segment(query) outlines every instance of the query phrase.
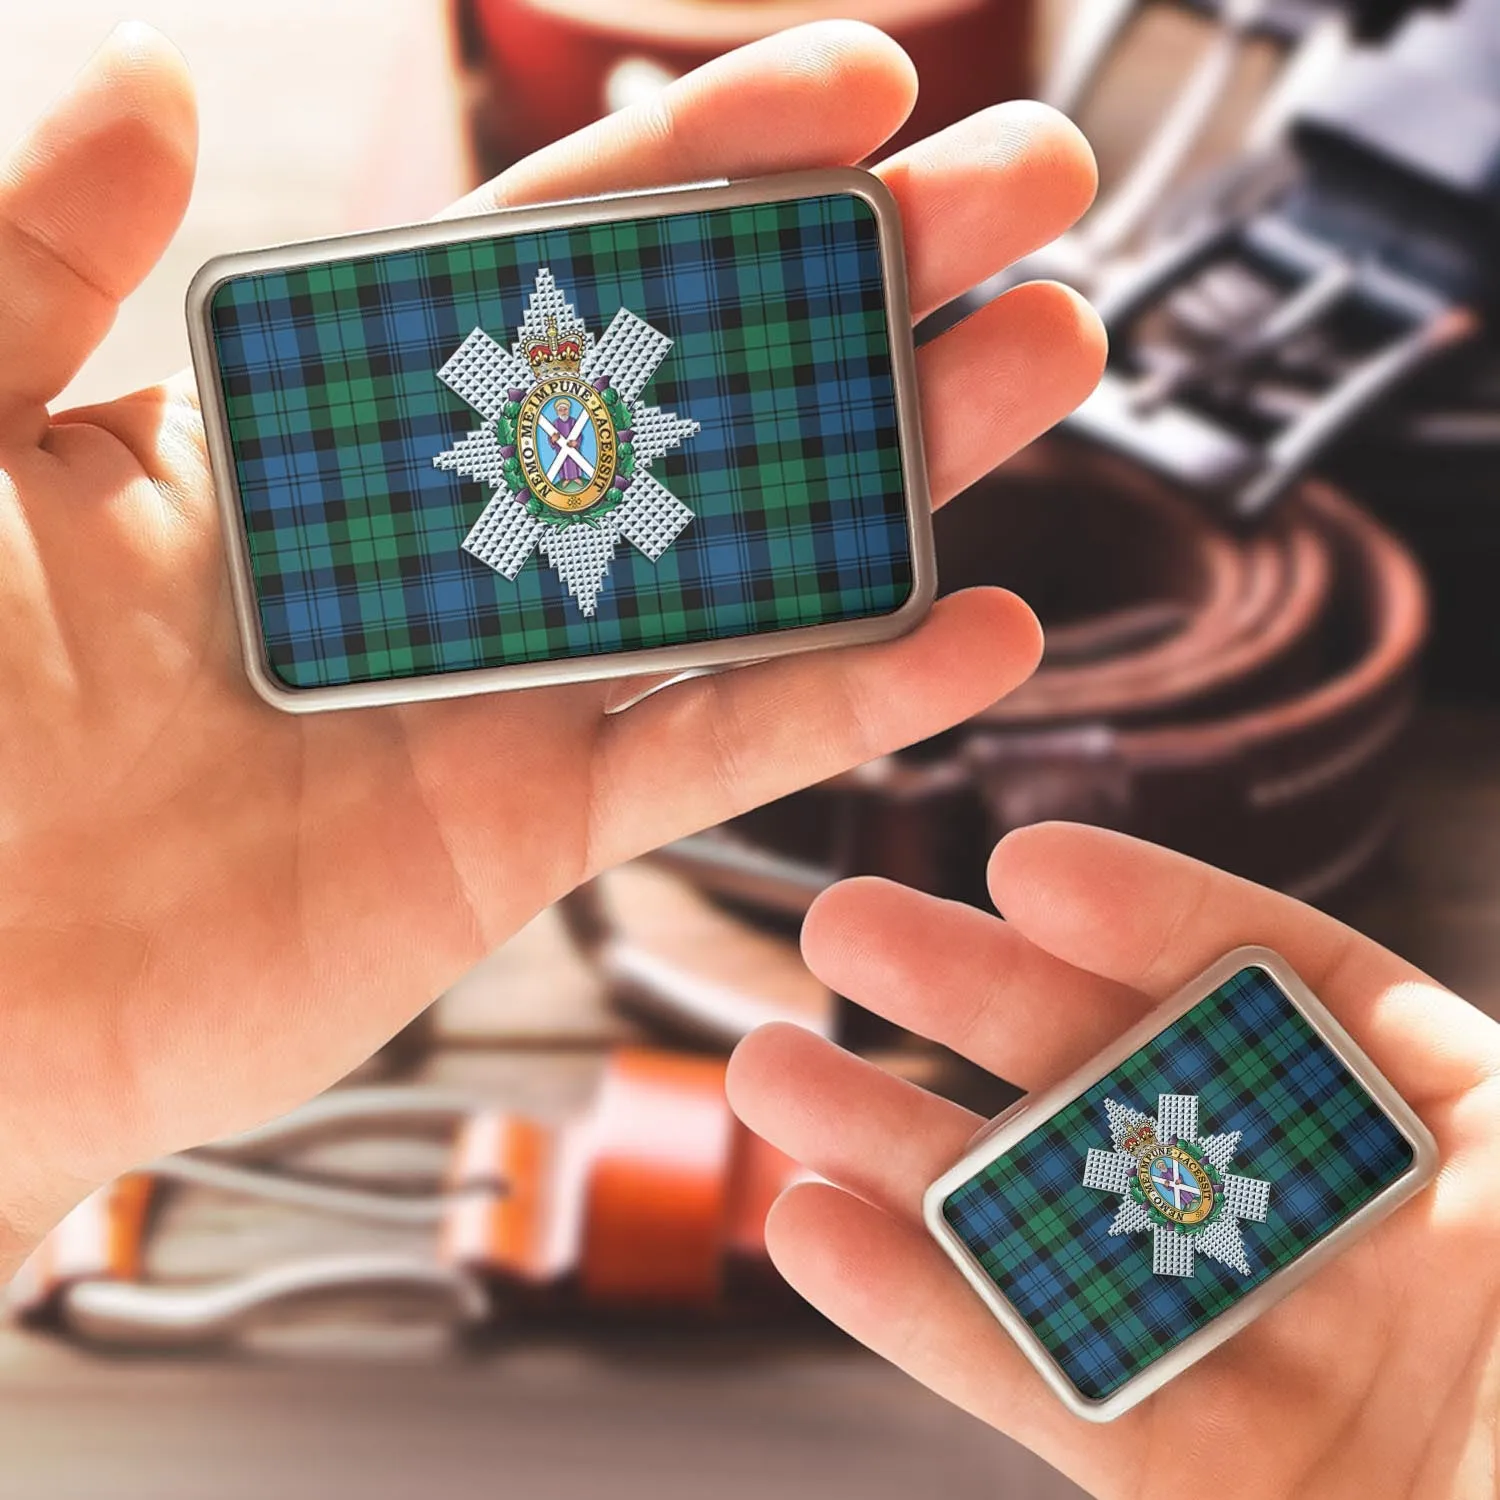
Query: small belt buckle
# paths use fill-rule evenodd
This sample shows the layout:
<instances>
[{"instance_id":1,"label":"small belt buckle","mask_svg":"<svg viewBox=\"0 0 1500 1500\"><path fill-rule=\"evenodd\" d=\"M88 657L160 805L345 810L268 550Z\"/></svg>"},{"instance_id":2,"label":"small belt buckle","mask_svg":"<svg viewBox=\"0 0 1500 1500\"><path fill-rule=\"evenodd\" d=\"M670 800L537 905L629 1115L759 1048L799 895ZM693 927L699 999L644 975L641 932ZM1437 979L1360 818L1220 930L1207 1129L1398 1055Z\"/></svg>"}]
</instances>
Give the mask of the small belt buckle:
<instances>
[{"instance_id":1,"label":"small belt buckle","mask_svg":"<svg viewBox=\"0 0 1500 1500\"><path fill-rule=\"evenodd\" d=\"M1437 1172L1437 1147L1423 1123L1282 958L1262 947L1234 950L1067 1079L1017 1103L975 1136L958 1162L931 1185L923 1201L927 1228L1051 1388L1076 1415L1099 1422L1118 1416L1250 1322L1355 1237L1421 1190Z\"/></svg>"}]
</instances>

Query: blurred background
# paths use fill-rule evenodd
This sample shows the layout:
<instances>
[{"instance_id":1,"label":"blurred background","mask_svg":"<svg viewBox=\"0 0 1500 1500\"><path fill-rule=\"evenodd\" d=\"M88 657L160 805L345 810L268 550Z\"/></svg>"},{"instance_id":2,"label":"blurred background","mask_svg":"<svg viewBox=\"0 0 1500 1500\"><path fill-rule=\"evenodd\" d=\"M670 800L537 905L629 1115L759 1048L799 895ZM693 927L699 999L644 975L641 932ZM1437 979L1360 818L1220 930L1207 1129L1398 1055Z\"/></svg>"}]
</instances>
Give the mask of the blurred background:
<instances>
[{"instance_id":1,"label":"blurred background","mask_svg":"<svg viewBox=\"0 0 1500 1500\"><path fill-rule=\"evenodd\" d=\"M1500 212L1500 0L648 0L587 8L565 0L264 0L253 6L149 0L137 9L184 48L201 91L203 162L185 229L65 399L106 398L186 363L182 294L195 267L216 252L420 218L526 151L649 93L724 48L812 16L862 15L907 44L924 76L915 134L1009 96L1043 96L1080 120L1102 161L1100 202L1067 240L932 319L927 339L1018 278L1055 275L1093 296L1112 330L1111 368L1086 408L939 518L940 572L947 587L992 580L1021 589L1048 627L1044 668L1020 693L957 730L612 874L534 922L344 1085L287 1121L123 1179L72 1215L16 1281L0 1345L0 1496L95 1497L701 1496L1072 1496L1078 1492L1018 1448L926 1395L793 1304L764 1263L759 1218L792 1167L741 1133L722 1102L723 1060L737 1035L768 1017L791 1017L986 1112L1014 1092L819 988L797 961L795 924L814 892L839 875L870 870L980 903L984 854L1004 830L1046 816L1078 817L1161 840L1329 907L1500 1016L1500 643L1491 606L1500 429L1492 323ZM0 1L0 136L13 139L122 15L115 0Z\"/></svg>"}]
</instances>

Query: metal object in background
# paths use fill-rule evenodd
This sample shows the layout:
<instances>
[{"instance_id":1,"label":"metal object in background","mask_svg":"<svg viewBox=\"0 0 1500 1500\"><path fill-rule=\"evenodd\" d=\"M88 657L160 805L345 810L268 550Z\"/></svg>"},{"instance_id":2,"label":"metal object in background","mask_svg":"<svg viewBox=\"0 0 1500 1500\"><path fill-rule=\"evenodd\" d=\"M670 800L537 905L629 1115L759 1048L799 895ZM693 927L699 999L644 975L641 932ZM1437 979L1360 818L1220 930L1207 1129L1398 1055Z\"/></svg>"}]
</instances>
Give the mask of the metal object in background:
<instances>
[{"instance_id":1,"label":"metal object in background","mask_svg":"<svg viewBox=\"0 0 1500 1500\"><path fill-rule=\"evenodd\" d=\"M649 858L692 879L699 888L732 907L747 907L799 923L816 897L834 878L826 869L749 846L712 832L681 839L660 849Z\"/></svg>"},{"instance_id":2,"label":"metal object in background","mask_svg":"<svg viewBox=\"0 0 1500 1500\"><path fill-rule=\"evenodd\" d=\"M949 588L982 582L1007 584L1033 601L1048 629L1047 655L1032 681L952 732L736 819L733 830L761 848L843 874L877 873L948 896L984 902L984 865L993 841L1013 827L1051 817L1081 819L1154 839L1303 897L1323 901L1350 885L1377 851L1388 827L1401 737L1410 715L1426 615L1422 577L1400 542L1327 485L1303 484L1270 525L1245 538L1219 529L1193 500L1127 460L1056 438L1037 445L939 515L939 567Z\"/></svg>"},{"instance_id":3,"label":"metal object in background","mask_svg":"<svg viewBox=\"0 0 1500 1500\"><path fill-rule=\"evenodd\" d=\"M796 919L828 880L825 873L736 844L717 835L701 835L668 848L637 867L630 883L607 875L566 896L557 906L571 937L604 981L613 1008L646 1024L653 1034L726 1051L759 1025L788 1020L820 1035L832 1035L838 1018L833 995L807 971L794 944L778 933L759 931L707 898L706 891L763 917L769 910Z\"/></svg>"},{"instance_id":4,"label":"metal object in background","mask_svg":"<svg viewBox=\"0 0 1500 1500\"><path fill-rule=\"evenodd\" d=\"M1296 46L1334 21L1340 35L1365 40L1381 40L1404 14L1427 0L1264 0L1248 6L1241 0L1078 0L1070 9L1065 29L1051 60L1039 95L1042 99L1071 116L1080 110L1111 55L1118 49L1129 27L1151 3L1169 3L1223 24L1231 38L1248 30Z\"/></svg>"},{"instance_id":5,"label":"metal object in background","mask_svg":"<svg viewBox=\"0 0 1500 1500\"><path fill-rule=\"evenodd\" d=\"M1225 214L1206 204L1197 222L1108 289L1100 302L1115 352L1099 391L1068 421L1073 431L1162 473L1237 521L1257 518L1346 433L1437 357L1480 335L1496 301L1495 265L1500 245L1500 8L1491 0L1472 0L1448 16L1413 14L1383 49L1357 48L1329 73L1316 99L1305 100L1287 123L1295 170L1260 203Z\"/></svg>"},{"instance_id":6,"label":"metal object in background","mask_svg":"<svg viewBox=\"0 0 1500 1500\"><path fill-rule=\"evenodd\" d=\"M775 1288L760 1233L769 1204L800 1169L742 1129L727 1106L723 1061L627 1047L610 1055L591 1106L578 1117L552 1125L504 1111L464 1094L420 1088L340 1089L265 1127L132 1173L91 1196L50 1233L11 1286L11 1308L23 1320L93 1344L180 1348L230 1343L263 1322L333 1298L381 1306L416 1304L440 1329L473 1330L530 1309L716 1311L748 1297L760 1305ZM405 1228L421 1235L411 1250L356 1249L284 1259L215 1281L161 1282L147 1275L152 1212L167 1190L199 1188L329 1218ZM447 1166L419 1192L395 1188L375 1175L306 1164L305 1152L334 1143L378 1144L416 1133L442 1140Z\"/></svg>"},{"instance_id":7,"label":"metal object in background","mask_svg":"<svg viewBox=\"0 0 1500 1500\"><path fill-rule=\"evenodd\" d=\"M376 1088L336 1092L273 1124L204 1150L166 1159L102 1188L66 1217L27 1262L9 1290L12 1310L27 1323L50 1326L84 1342L152 1348L226 1344L273 1315L335 1296L419 1306L441 1326L478 1325L490 1312L484 1287L466 1271L429 1254L360 1250L313 1254L210 1282L159 1282L147 1278L147 1248L154 1216L165 1189L187 1185L316 1214L359 1221L436 1228L447 1208L443 1195L386 1192L319 1173L302 1174L278 1160L316 1143L367 1131L386 1139L415 1130L453 1129L471 1106L464 1101L414 1090Z\"/></svg>"},{"instance_id":8,"label":"metal object in background","mask_svg":"<svg viewBox=\"0 0 1500 1500\"><path fill-rule=\"evenodd\" d=\"M1349 23L1341 7L1328 3L1279 4L1272 0L1227 0L1207 8L1215 23L1206 48L1171 96L1123 179L1110 188L1078 228L991 281L969 300L988 299L1010 285L1035 277L1053 277L1087 291L1110 260L1130 248L1175 183L1221 107L1236 70L1254 40L1269 39L1284 53L1278 81L1246 129L1246 143L1263 139L1287 107L1287 98L1305 91L1310 73L1324 69L1348 45ZM1042 97L1069 115L1078 114L1106 59L1145 7L1137 0L1080 0Z\"/></svg>"},{"instance_id":9,"label":"metal object in background","mask_svg":"<svg viewBox=\"0 0 1500 1500\"><path fill-rule=\"evenodd\" d=\"M216 1344L235 1338L273 1309L282 1310L328 1298L379 1298L384 1304L421 1302L442 1325L479 1324L489 1309L480 1287L448 1268L407 1257L356 1252L341 1256L321 1256L251 1271L234 1280L204 1285L144 1286L104 1279L79 1280L59 1294L60 1326L71 1336L89 1344L176 1349Z\"/></svg>"},{"instance_id":10,"label":"metal object in background","mask_svg":"<svg viewBox=\"0 0 1500 1500\"><path fill-rule=\"evenodd\" d=\"M1334 442L1431 360L1473 336L1480 325L1476 312L1409 277L1308 235L1293 221L1269 216L1215 230L1171 247L1100 303L1112 332L1119 329L1122 358L1068 423L1071 430L1163 474L1237 521L1252 520L1283 496ZM1191 353L1184 338L1154 343L1132 340L1130 329L1166 297L1175 297L1174 312L1198 334L1205 314L1219 313L1218 335ZM1297 358L1298 343L1342 324L1344 329L1316 359ZM1242 399L1260 419L1254 431L1240 431L1218 417ZM1246 386L1263 381L1272 389L1251 392Z\"/></svg>"},{"instance_id":11,"label":"metal object in background","mask_svg":"<svg viewBox=\"0 0 1500 1500\"><path fill-rule=\"evenodd\" d=\"M1427 0L1186 0L1077 0L1052 63L1040 97L1073 117L1087 116L1089 102L1117 55L1128 55L1135 32L1151 11L1200 15L1209 29L1204 47L1167 97L1120 179L1108 183L1080 226L991 278L925 322L921 333L929 338L1014 285L1033 279L1058 279L1092 296L1126 263L1178 199L1200 190L1191 172L1211 133L1233 128L1230 140L1237 163L1222 191L1232 199L1278 175L1270 156L1299 108L1315 100L1359 39L1382 38L1401 16ZM1277 57L1254 107L1237 120L1233 106L1239 76L1258 49Z\"/></svg>"},{"instance_id":12,"label":"metal object in background","mask_svg":"<svg viewBox=\"0 0 1500 1500\"><path fill-rule=\"evenodd\" d=\"M623 104L640 102L663 84L729 50L788 27L820 19L856 17L880 26L905 47L926 83L912 115L894 145L921 138L992 103L1029 92L1032 16L1031 0L751 0L634 0L611 6L581 7L563 0L460 0L457 14L461 53L478 79L475 129L487 167L498 167L583 126Z\"/></svg>"}]
</instances>

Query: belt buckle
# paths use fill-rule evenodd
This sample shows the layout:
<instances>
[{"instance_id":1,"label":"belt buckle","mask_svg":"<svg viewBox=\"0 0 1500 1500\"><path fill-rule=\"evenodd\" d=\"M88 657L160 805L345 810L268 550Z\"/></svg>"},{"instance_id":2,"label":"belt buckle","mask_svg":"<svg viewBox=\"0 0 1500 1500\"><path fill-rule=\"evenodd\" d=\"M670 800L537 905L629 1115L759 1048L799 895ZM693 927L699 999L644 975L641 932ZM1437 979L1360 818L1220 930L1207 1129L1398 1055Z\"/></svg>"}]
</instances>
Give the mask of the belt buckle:
<instances>
[{"instance_id":1,"label":"belt buckle","mask_svg":"<svg viewBox=\"0 0 1500 1500\"><path fill-rule=\"evenodd\" d=\"M358 1294L431 1308L436 1326L447 1334L483 1323L491 1314L490 1293L477 1274L451 1255L358 1249L288 1257L232 1276L200 1282L155 1281L147 1276L147 1246L157 1201L174 1185L201 1187L239 1199L283 1205L305 1213L373 1224L431 1228L448 1240L452 1222L479 1186L466 1180L447 1181L438 1193L403 1194L287 1169L276 1157L328 1137L379 1131L384 1138L416 1129L464 1124L472 1101L432 1090L371 1088L333 1091L281 1120L202 1150L168 1157L110 1183L79 1205L55 1227L11 1283L10 1309L20 1320L90 1345L164 1349L197 1348L228 1343L276 1309Z\"/></svg>"},{"instance_id":2,"label":"belt buckle","mask_svg":"<svg viewBox=\"0 0 1500 1500\"><path fill-rule=\"evenodd\" d=\"M962 1158L928 1188L923 1205L928 1229L1057 1395L1077 1415L1093 1421L1113 1420L1245 1326L1345 1246L1423 1188L1437 1172L1437 1146L1420 1120L1283 959L1265 948L1242 948L1228 954L1110 1047L1053 1088L1021 1102L973 1139Z\"/></svg>"},{"instance_id":3,"label":"belt buckle","mask_svg":"<svg viewBox=\"0 0 1500 1500\"><path fill-rule=\"evenodd\" d=\"M1304 230L1277 208L1185 234L1138 267L1119 276L1098 301L1115 349L1127 351L1130 370L1108 369L1095 392L1066 422L1070 432L1128 456L1209 502L1230 520L1253 521L1275 503L1331 443L1434 357L1476 333L1477 312L1372 257L1355 255ZM1163 316L1188 325L1197 346L1188 352L1135 337ZM1212 306L1233 277L1250 309ZM1300 385L1285 384L1289 357Z\"/></svg>"},{"instance_id":4,"label":"belt buckle","mask_svg":"<svg viewBox=\"0 0 1500 1500\"><path fill-rule=\"evenodd\" d=\"M1271 148L1300 101L1316 91L1324 74L1349 52L1352 31L1344 6L1319 0L1083 0L1075 8L1039 97L1076 119L1115 52L1143 12L1161 8L1197 14L1212 21L1212 33L1200 56L1177 85L1123 177L1100 198L1078 227L1000 272L922 322L918 338L929 340L1010 288L1030 279L1056 279L1090 295L1114 259L1129 248L1163 207L1219 115L1224 96L1248 47L1267 39L1282 53L1280 65L1243 129L1240 148L1255 156Z\"/></svg>"},{"instance_id":5,"label":"belt buckle","mask_svg":"<svg viewBox=\"0 0 1500 1500\"><path fill-rule=\"evenodd\" d=\"M579 1297L591 1307L626 1312L662 1307L696 1315L717 1311L723 1298L764 1289L762 1223L772 1200L801 1169L745 1133L728 1109L722 1059L635 1047L613 1048L590 1105L563 1121L540 1120L492 1106L470 1094L431 1087L340 1089L262 1127L129 1173L88 1198L50 1233L12 1283L9 1306L19 1320L89 1344L166 1349L228 1344L268 1312L356 1293L432 1310L419 1330L457 1339L497 1328L506 1319ZM156 1198L175 1183L345 1221L425 1232L426 1243L409 1251L373 1249L283 1257L238 1275L192 1282L153 1279L146 1252ZM390 1142L420 1134L442 1149L440 1167L420 1166L411 1186L394 1180L388 1159ZM374 1178L356 1162L308 1158L307 1149L340 1141L379 1147L380 1175Z\"/></svg>"}]
</instances>

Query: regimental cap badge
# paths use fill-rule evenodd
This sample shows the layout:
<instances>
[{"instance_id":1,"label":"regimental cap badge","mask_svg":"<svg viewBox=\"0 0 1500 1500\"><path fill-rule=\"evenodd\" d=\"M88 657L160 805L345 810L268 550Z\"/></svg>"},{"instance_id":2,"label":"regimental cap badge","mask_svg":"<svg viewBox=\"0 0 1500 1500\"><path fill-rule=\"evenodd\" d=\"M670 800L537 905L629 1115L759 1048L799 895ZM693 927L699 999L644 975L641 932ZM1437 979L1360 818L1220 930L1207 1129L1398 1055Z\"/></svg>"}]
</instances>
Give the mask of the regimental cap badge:
<instances>
[{"instance_id":1,"label":"regimental cap badge","mask_svg":"<svg viewBox=\"0 0 1500 1500\"><path fill-rule=\"evenodd\" d=\"M1109 1229L1110 1236L1152 1231L1154 1271L1158 1276L1192 1276L1198 1255L1209 1257L1247 1277L1251 1273L1240 1221L1264 1222L1269 1210L1271 1183L1226 1170L1240 1147L1241 1131L1199 1137L1199 1102L1196 1095L1162 1094L1155 1117L1111 1098L1103 1101L1112 1148L1088 1150L1081 1179L1085 1187L1122 1196Z\"/></svg>"},{"instance_id":2,"label":"regimental cap badge","mask_svg":"<svg viewBox=\"0 0 1500 1500\"><path fill-rule=\"evenodd\" d=\"M650 473L653 462L700 431L699 423L638 399L673 346L671 338L623 307L596 342L546 268L539 270L516 340L508 350L477 327L438 372L438 377L480 414L484 424L433 458L434 465L486 485L493 494L462 543L465 553L512 580L537 549L550 563L585 617L595 614L598 596L622 538L655 563L694 518L694 512Z\"/></svg>"}]
</instances>

